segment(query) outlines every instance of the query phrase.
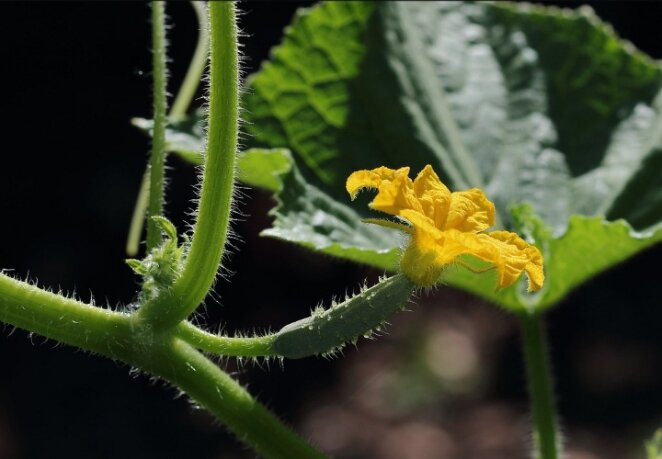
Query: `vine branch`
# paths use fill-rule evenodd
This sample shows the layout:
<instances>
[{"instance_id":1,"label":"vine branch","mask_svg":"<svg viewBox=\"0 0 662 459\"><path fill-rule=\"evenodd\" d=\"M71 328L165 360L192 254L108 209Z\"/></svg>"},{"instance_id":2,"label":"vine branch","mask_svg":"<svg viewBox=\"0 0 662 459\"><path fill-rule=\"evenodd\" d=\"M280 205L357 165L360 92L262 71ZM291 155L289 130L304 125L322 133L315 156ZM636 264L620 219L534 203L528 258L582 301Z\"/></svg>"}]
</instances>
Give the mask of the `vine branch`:
<instances>
[{"instance_id":1,"label":"vine branch","mask_svg":"<svg viewBox=\"0 0 662 459\"><path fill-rule=\"evenodd\" d=\"M525 312L520 315L520 326L522 334L522 341L524 350L531 405L535 454L534 459L557 459L559 455L559 447L553 389L550 366L548 346L546 339L542 314L538 312Z\"/></svg>"},{"instance_id":2,"label":"vine branch","mask_svg":"<svg viewBox=\"0 0 662 459\"><path fill-rule=\"evenodd\" d=\"M148 217L159 216L163 214L163 204L165 161L165 138L167 101L166 48L165 23L165 1L151 1L152 15L153 79L153 98L154 120L152 144L152 149L150 157L149 176L149 198ZM147 229L147 251L149 252L161 242L161 230L155 222L148 218Z\"/></svg>"}]
</instances>

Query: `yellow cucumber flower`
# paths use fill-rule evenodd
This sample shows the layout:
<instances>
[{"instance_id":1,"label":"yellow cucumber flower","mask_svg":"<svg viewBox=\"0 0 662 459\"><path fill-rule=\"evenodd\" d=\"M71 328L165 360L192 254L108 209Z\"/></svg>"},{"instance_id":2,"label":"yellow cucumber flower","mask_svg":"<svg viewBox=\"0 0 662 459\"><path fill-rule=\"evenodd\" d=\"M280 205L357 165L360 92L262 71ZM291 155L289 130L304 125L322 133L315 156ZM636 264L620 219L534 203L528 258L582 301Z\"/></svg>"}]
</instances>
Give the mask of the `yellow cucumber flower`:
<instances>
[{"instance_id":1,"label":"yellow cucumber flower","mask_svg":"<svg viewBox=\"0 0 662 459\"><path fill-rule=\"evenodd\" d=\"M418 286L430 286L435 284L446 267L453 263L459 263L469 268L459 257L463 255L471 255L490 263L497 269L499 289L513 284L524 271L528 276L528 291L540 290L544 281L543 258L539 250L514 233L506 231L485 232L495 222L495 206L480 189L474 188L465 191L451 192L441 181L430 165L426 165L413 182L409 177L409 166L394 170L384 167L354 172L347 179L346 188L353 200L361 189L368 188L378 189L378 193L370 204L371 208L397 217L408 224L385 220L369 219L368 222L399 229L410 234L411 238L401 260L402 271Z\"/></svg>"}]
</instances>

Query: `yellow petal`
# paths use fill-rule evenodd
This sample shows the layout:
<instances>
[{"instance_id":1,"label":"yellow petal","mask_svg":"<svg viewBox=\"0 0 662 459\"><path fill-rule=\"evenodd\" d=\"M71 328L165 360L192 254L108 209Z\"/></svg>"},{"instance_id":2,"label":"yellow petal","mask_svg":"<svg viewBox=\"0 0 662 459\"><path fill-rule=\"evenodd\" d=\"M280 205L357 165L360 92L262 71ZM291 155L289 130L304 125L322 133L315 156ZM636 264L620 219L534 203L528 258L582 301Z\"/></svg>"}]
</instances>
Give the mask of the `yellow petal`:
<instances>
[{"instance_id":1,"label":"yellow petal","mask_svg":"<svg viewBox=\"0 0 662 459\"><path fill-rule=\"evenodd\" d=\"M437 229L432 219L422 213L411 210L403 210L400 215L409 221L413 228L413 234L409 244L401 260L401 269L409 279L417 285L423 287L435 285L443 271L456 257L465 252L465 247L452 243L446 244L446 232Z\"/></svg>"},{"instance_id":2,"label":"yellow petal","mask_svg":"<svg viewBox=\"0 0 662 459\"><path fill-rule=\"evenodd\" d=\"M493 225L495 220L495 208L482 191L476 188L452 194L428 164L418 175L413 182L408 176L409 168L391 169L385 167L354 172L347 180L346 187L352 198L363 188L378 188L378 193L370 204L371 208L406 219L412 227L385 220L368 220L368 222L402 230L412 235L410 242L401 259L401 269L413 282L420 286L434 285L446 267L455 262L462 262L457 258L468 254L493 264L498 272L499 288L510 286L525 272L528 276L530 291L541 289L544 281L543 260L540 251L513 233L502 231L487 233L482 232Z\"/></svg>"},{"instance_id":3,"label":"yellow petal","mask_svg":"<svg viewBox=\"0 0 662 459\"><path fill-rule=\"evenodd\" d=\"M436 228L443 228L447 218L451 196L451 192L441 181L430 165L426 165L422 171L417 176L413 183L415 193L422 207L423 213L434 221Z\"/></svg>"},{"instance_id":4,"label":"yellow petal","mask_svg":"<svg viewBox=\"0 0 662 459\"><path fill-rule=\"evenodd\" d=\"M410 178L406 175L398 175L392 180L383 180L378 188L378 192L374 199L370 204L371 208L391 215L398 216L402 210L412 209L416 211L422 211L421 204L415 195L413 189L413 184Z\"/></svg>"},{"instance_id":5,"label":"yellow petal","mask_svg":"<svg viewBox=\"0 0 662 459\"><path fill-rule=\"evenodd\" d=\"M408 176L410 168L406 167L395 170L383 166L372 170L362 170L352 173L348 178L346 182L346 189L350 195L352 200L354 200L359 191L365 188L378 188L381 183L385 180L391 180L400 175Z\"/></svg>"},{"instance_id":6,"label":"yellow petal","mask_svg":"<svg viewBox=\"0 0 662 459\"><path fill-rule=\"evenodd\" d=\"M504 287L513 283L521 274L523 270L528 274L528 291L535 291L542 288L545 278L543 268L543 258L541 252L534 246L528 243L514 233L506 231L495 231L485 235L494 240L498 241L502 250L503 270L504 274L500 277L500 287Z\"/></svg>"},{"instance_id":7,"label":"yellow petal","mask_svg":"<svg viewBox=\"0 0 662 459\"><path fill-rule=\"evenodd\" d=\"M495 265L499 276L499 287L503 288L513 284L525 271L529 279L529 292L541 289L544 279L542 255L536 247L527 243L514 233L503 231L477 234L470 232L463 232L456 229L442 230L436 228L430 218L413 211L403 211L401 215L412 224L414 233L401 262L401 268L408 277L419 286L429 286L435 283L445 267L452 264L462 255L469 254Z\"/></svg>"},{"instance_id":8,"label":"yellow petal","mask_svg":"<svg viewBox=\"0 0 662 459\"><path fill-rule=\"evenodd\" d=\"M460 231L477 233L485 230L494 225L495 217L495 208L493 203L486 198L485 194L479 189L473 188L466 191L456 192L452 193L447 218L444 229L456 229Z\"/></svg>"}]
</instances>

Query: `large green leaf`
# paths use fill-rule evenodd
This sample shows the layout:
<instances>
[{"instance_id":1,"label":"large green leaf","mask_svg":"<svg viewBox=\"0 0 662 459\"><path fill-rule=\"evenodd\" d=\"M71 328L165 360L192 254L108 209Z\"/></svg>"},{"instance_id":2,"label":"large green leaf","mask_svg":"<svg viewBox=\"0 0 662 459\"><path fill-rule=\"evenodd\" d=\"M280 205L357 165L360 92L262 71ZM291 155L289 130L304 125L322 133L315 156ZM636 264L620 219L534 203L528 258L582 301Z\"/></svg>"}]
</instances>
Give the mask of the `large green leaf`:
<instances>
[{"instance_id":1,"label":"large green leaf","mask_svg":"<svg viewBox=\"0 0 662 459\"><path fill-rule=\"evenodd\" d=\"M287 31L283 44L273 51L271 60L250 80L251 90L246 100L249 131L257 145L290 147L333 196L338 196L347 175L358 168L410 165L415 170L431 162L455 190L477 185L486 189L501 211L503 224L509 225L506 205L527 200L554 230L562 232L571 214L626 216L611 209L626 187L630 187L642 160L653 152L650 140L660 131L659 108L651 103L660 86L660 69L653 61L619 39L586 8L578 12L526 5L436 2L387 2L375 4L328 2L301 13ZM626 204L638 205L631 195Z\"/></svg>"},{"instance_id":2,"label":"large green leaf","mask_svg":"<svg viewBox=\"0 0 662 459\"><path fill-rule=\"evenodd\" d=\"M267 63L250 80L245 102L249 143L255 146L291 148L300 167L281 167L267 187L277 192L274 226L264 234L388 270L397 268L398 247L403 243L397 231L360 224L359 217L367 212L349 203L343 189L346 175L360 168L412 166L414 173L429 162L455 190L479 185L497 205L504 227L537 228L527 233L545 254L547 279L543 290L531 296L518 285L497 292L494 273L477 275L459 267L449 267L442 281L460 287L511 309L550 307L581 283L661 239L662 197L662 97L660 93L661 71L656 63L619 39L588 10L573 11L534 6L496 3L404 2L361 3L329 2L300 12ZM246 168L270 175L267 155L256 154ZM521 208L512 215L505 209L526 201L536 210L523 217Z\"/></svg>"}]
</instances>

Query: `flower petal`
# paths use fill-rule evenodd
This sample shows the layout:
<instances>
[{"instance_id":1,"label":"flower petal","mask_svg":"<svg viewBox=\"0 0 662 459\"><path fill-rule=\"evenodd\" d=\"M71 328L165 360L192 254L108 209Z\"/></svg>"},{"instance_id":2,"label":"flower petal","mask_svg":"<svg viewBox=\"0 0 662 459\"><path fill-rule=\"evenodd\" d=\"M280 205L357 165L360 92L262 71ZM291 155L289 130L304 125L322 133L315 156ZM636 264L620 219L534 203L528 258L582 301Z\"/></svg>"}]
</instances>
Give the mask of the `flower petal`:
<instances>
[{"instance_id":1,"label":"flower petal","mask_svg":"<svg viewBox=\"0 0 662 459\"><path fill-rule=\"evenodd\" d=\"M419 213L412 211L403 211L403 217L407 218L412 224L414 228L410 242L401 259L400 265L403 272L414 284L424 287L436 284L446 265L438 261L439 246L437 240L441 232L435 228L432 221L427 217Z\"/></svg>"},{"instance_id":2,"label":"flower petal","mask_svg":"<svg viewBox=\"0 0 662 459\"><path fill-rule=\"evenodd\" d=\"M443 228L445 224L447 217L451 200L451 192L441 181L430 165L426 165L422 171L418 174L413 183L415 193L422 207L424 214L433 220L437 228Z\"/></svg>"},{"instance_id":3,"label":"flower petal","mask_svg":"<svg viewBox=\"0 0 662 459\"><path fill-rule=\"evenodd\" d=\"M413 225L413 234L410 242L401 259L401 269L409 279L417 285L423 287L435 285L446 266L458 256L466 251L466 247L456 244L446 244L446 232L438 229L431 218L419 212L411 210L403 210L400 215Z\"/></svg>"},{"instance_id":4,"label":"flower petal","mask_svg":"<svg viewBox=\"0 0 662 459\"><path fill-rule=\"evenodd\" d=\"M435 284L445 267L454 263L460 255L469 254L495 265L499 275L499 287L503 288L513 284L525 271L529 279L529 291L539 290L544 282L543 261L540 251L513 233L505 231L477 234L470 232L463 232L456 229L442 230L436 228L430 218L413 211L403 211L402 216L408 220L414 228L412 239L402 258L401 267L404 273L419 286L429 286Z\"/></svg>"},{"instance_id":5,"label":"flower petal","mask_svg":"<svg viewBox=\"0 0 662 459\"><path fill-rule=\"evenodd\" d=\"M383 166L372 170L360 170L353 173L349 176L346 182L346 189L350 195L352 200L354 200L359 191L365 188L378 188L383 181L386 180L390 181L401 175L408 176L410 168L406 167L398 169L391 169Z\"/></svg>"},{"instance_id":6,"label":"flower petal","mask_svg":"<svg viewBox=\"0 0 662 459\"><path fill-rule=\"evenodd\" d=\"M495 223L495 208L482 191L476 188L465 191L453 193L443 184L431 166L427 165L412 182L408 175L410 168L391 169L384 167L354 172L347 180L346 187L352 198L363 188L378 188L378 193L370 204L371 208L406 219L412 227L391 221L370 219L367 222L398 229L411 234L411 240L401 259L401 269L418 286L430 286L436 284L444 269L455 262L462 263L458 258L463 255L471 255L494 265L498 272L500 289L511 285L526 271L529 291L539 290L544 282L543 259L539 250L513 233L505 231L482 233Z\"/></svg>"},{"instance_id":7,"label":"flower petal","mask_svg":"<svg viewBox=\"0 0 662 459\"><path fill-rule=\"evenodd\" d=\"M401 211L410 209L421 212L422 208L421 204L414 193L411 179L406 174L397 176L392 180L383 180L379 186L377 194L374 199L369 205L373 209L396 216L401 215Z\"/></svg>"},{"instance_id":8,"label":"flower petal","mask_svg":"<svg viewBox=\"0 0 662 459\"><path fill-rule=\"evenodd\" d=\"M448 216L444 226L439 228L450 229L456 229L460 231L477 233L485 230L494 225L495 219L495 208L493 203L486 198L485 194L479 189L473 188L465 191L457 192L452 193L448 212Z\"/></svg>"},{"instance_id":9,"label":"flower petal","mask_svg":"<svg viewBox=\"0 0 662 459\"><path fill-rule=\"evenodd\" d=\"M543 258L541 253L538 248L528 243L514 233L506 231L495 231L482 236L488 237L497 243L500 249L501 255L500 260L502 265L496 264L500 274L500 287L504 287L514 283L524 271L528 274L528 291L535 291L541 289L544 282Z\"/></svg>"}]
</instances>

